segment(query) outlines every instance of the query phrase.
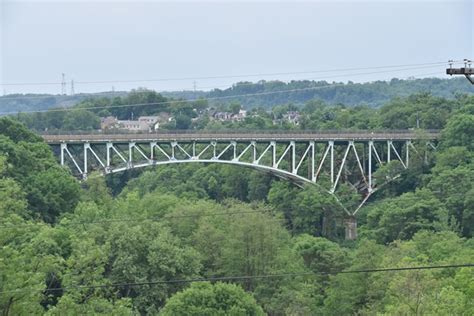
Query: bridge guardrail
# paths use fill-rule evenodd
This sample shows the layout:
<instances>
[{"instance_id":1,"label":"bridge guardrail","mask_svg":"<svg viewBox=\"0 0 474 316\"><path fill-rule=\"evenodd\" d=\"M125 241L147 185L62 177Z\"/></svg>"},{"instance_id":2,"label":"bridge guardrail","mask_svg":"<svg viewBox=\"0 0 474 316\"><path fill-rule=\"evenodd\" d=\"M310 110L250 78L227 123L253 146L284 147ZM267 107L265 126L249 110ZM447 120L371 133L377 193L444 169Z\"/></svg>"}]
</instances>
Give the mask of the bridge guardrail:
<instances>
[{"instance_id":1,"label":"bridge guardrail","mask_svg":"<svg viewBox=\"0 0 474 316\"><path fill-rule=\"evenodd\" d=\"M206 132L181 133L177 131L162 133L142 133L108 134L97 133L93 134L88 133L80 134L57 134L42 135L45 140L49 143L74 142L100 142L111 141L120 142L160 140L158 141L189 140L199 141L204 140L225 140L246 141L250 140L261 141L286 141L291 140L298 141L321 140L328 141L332 140L337 141L345 141L352 140L356 141L377 140L401 140L434 139L438 138L438 132L427 132L417 133L408 131L390 132L385 131L381 132L363 131L336 131L338 132L325 131L322 133L318 131L301 131L298 133L283 133L280 131L267 131L264 133L252 131L244 132L224 132L222 131L210 133Z\"/></svg>"},{"instance_id":2,"label":"bridge guardrail","mask_svg":"<svg viewBox=\"0 0 474 316\"><path fill-rule=\"evenodd\" d=\"M411 134L418 133L439 134L440 130L425 130L421 129L403 130L352 130L348 129L328 130L281 130L277 129L273 130L249 130L227 129L221 130L161 130L149 132L139 131L111 130L110 131L94 130L87 130L67 131L59 130L38 132L42 136L67 135L169 135L182 134L197 135L204 134L208 135L229 134L260 134L258 135L266 134L270 135L277 134L319 134L323 135L336 134L340 134L344 135L351 134L384 134L388 135L399 134Z\"/></svg>"}]
</instances>

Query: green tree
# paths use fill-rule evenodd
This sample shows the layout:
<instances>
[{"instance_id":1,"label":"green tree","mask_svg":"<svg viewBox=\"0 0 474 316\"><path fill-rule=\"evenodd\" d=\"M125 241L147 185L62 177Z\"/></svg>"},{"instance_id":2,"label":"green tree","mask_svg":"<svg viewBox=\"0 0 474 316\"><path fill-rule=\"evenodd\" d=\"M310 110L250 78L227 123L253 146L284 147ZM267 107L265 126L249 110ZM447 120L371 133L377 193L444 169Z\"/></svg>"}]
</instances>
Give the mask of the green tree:
<instances>
[{"instance_id":1,"label":"green tree","mask_svg":"<svg viewBox=\"0 0 474 316\"><path fill-rule=\"evenodd\" d=\"M69 176L66 171L58 166L55 166L46 171L39 172L28 177L25 187L30 208L34 215L39 215L45 221L51 223L55 222L58 216L64 213L70 212L74 209L78 202L80 197L79 192L79 186L76 180Z\"/></svg>"},{"instance_id":2,"label":"green tree","mask_svg":"<svg viewBox=\"0 0 474 316\"><path fill-rule=\"evenodd\" d=\"M73 111L68 111L64 118L64 122L62 128L66 130L95 130L100 128L100 118L94 113L90 111L83 109L76 109Z\"/></svg>"},{"instance_id":3,"label":"green tree","mask_svg":"<svg viewBox=\"0 0 474 316\"><path fill-rule=\"evenodd\" d=\"M213 284L206 282L201 283L194 283L188 288L172 296L167 302L160 314L165 316L168 315L206 315L210 316L219 315L265 315L261 307L258 306L254 298L240 287L236 285L219 282Z\"/></svg>"},{"instance_id":4,"label":"green tree","mask_svg":"<svg viewBox=\"0 0 474 316\"><path fill-rule=\"evenodd\" d=\"M386 199L373 205L368 211L367 216L367 225L360 230L362 235L370 236L381 243L388 243L398 239L409 239L417 232L424 229L433 230L443 230L448 229L448 213L444 206L436 197L432 192L426 189L421 189L413 193L409 192L398 197Z\"/></svg>"},{"instance_id":5,"label":"green tree","mask_svg":"<svg viewBox=\"0 0 474 316\"><path fill-rule=\"evenodd\" d=\"M441 139L443 148L455 146L466 146L469 150L474 151L474 114L457 114L449 119L445 128L442 132L442 136Z\"/></svg>"}]
</instances>

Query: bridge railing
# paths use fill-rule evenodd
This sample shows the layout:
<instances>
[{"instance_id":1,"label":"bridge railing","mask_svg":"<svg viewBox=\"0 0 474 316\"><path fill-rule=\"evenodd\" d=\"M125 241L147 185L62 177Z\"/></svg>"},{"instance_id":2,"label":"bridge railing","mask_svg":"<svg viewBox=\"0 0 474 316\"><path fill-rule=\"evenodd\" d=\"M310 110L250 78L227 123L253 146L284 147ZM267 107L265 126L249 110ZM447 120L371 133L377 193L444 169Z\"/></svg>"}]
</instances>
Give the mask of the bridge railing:
<instances>
[{"instance_id":1,"label":"bridge railing","mask_svg":"<svg viewBox=\"0 0 474 316\"><path fill-rule=\"evenodd\" d=\"M183 134L196 135L203 134L208 135L231 134L257 134L261 135L264 134L268 135L277 134L313 134L328 135L339 134L343 135L352 134L384 134L388 135L395 134L413 134L420 133L420 135L424 133L439 135L440 130L409 129L401 130L390 130L372 129L368 130L352 129L343 129L331 130L327 129L315 130L302 130L262 129L258 130L238 129L222 129L218 130L168 130L146 131L113 130L70 130L66 131L62 130L55 130L38 132L41 136L68 135L166 135Z\"/></svg>"}]
</instances>

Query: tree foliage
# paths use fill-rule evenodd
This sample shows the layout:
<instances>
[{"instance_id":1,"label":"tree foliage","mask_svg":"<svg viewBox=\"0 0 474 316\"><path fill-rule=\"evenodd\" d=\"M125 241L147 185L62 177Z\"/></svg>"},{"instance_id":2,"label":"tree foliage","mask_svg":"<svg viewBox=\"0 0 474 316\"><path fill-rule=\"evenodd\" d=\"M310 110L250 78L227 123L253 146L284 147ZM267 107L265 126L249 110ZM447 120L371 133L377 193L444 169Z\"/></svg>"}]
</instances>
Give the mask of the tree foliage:
<instances>
[{"instance_id":1,"label":"tree foliage","mask_svg":"<svg viewBox=\"0 0 474 316\"><path fill-rule=\"evenodd\" d=\"M418 123L425 128L444 128L434 159L424 159L425 144L413 142L416 149L408 169L395 162L378 167L374 175L379 189L357 215L360 240L343 241L345 207L357 207L360 194L351 186L341 184L339 200L318 187L298 187L260 172L231 166L209 165L168 166L106 178L93 174L81 184L57 164L49 147L21 125L8 118L0 118L0 309L4 315L46 314L181 315L468 315L474 314L474 274L471 267L368 273L363 270L471 263L474 256L473 230L474 224L474 150L472 146L473 97L458 97L450 101L424 94L394 100L378 111L365 106L350 108L340 105L333 107L316 100L307 103L302 110L307 116L301 123L306 128L406 128ZM269 126L272 117L257 110L261 117L235 124L239 128L260 128ZM127 102L159 102L163 97L148 91L137 91L128 96ZM77 114L87 117L92 113L98 114L97 103L88 100ZM184 102L177 104L176 113L192 117L192 106ZM126 117L133 108L111 107L108 114ZM124 104L121 98L99 101L106 105ZM224 283L192 282L197 279L226 279ZM274 110L277 117L295 106L286 105ZM149 107L143 106L140 113L150 113ZM56 113L53 121L66 118ZM275 89L285 84L276 83L271 85ZM329 181L323 174L319 183ZM202 101L194 106L209 106ZM359 271L352 273L337 273L342 271Z\"/></svg>"},{"instance_id":2,"label":"tree foliage","mask_svg":"<svg viewBox=\"0 0 474 316\"><path fill-rule=\"evenodd\" d=\"M161 313L161 315L218 315L252 315L254 316L265 315L261 307L257 305L255 299L241 288L236 285L223 283L219 282L215 284L211 284L207 283L194 283L188 288L181 292L176 293L168 300Z\"/></svg>"}]
</instances>

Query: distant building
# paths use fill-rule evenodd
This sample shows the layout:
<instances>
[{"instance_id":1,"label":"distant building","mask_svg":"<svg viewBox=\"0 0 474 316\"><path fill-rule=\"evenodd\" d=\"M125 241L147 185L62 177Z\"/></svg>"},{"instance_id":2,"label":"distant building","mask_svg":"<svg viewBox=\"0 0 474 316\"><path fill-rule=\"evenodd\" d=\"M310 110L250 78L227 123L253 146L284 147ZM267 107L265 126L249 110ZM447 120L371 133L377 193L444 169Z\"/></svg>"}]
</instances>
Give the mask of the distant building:
<instances>
[{"instance_id":1,"label":"distant building","mask_svg":"<svg viewBox=\"0 0 474 316\"><path fill-rule=\"evenodd\" d=\"M215 120L224 121L230 121L232 117L232 113L228 112L215 112L212 116Z\"/></svg>"},{"instance_id":2,"label":"distant building","mask_svg":"<svg viewBox=\"0 0 474 316\"><path fill-rule=\"evenodd\" d=\"M290 123L295 125L299 125L301 118L301 116L298 111L289 111L284 114L283 114L281 119L274 119L273 122L274 125L280 125L284 123Z\"/></svg>"},{"instance_id":3,"label":"distant building","mask_svg":"<svg viewBox=\"0 0 474 316\"><path fill-rule=\"evenodd\" d=\"M168 113L160 113L160 115L152 116L142 116L137 119L139 120L119 120L115 117L110 116L108 117L101 118L101 130L122 129L132 131L151 131L159 129L160 124L169 122L171 118Z\"/></svg>"},{"instance_id":4,"label":"distant building","mask_svg":"<svg viewBox=\"0 0 474 316\"><path fill-rule=\"evenodd\" d=\"M293 124L295 125L299 125L300 120L301 116L298 111L288 111L287 113L283 114L283 120Z\"/></svg>"},{"instance_id":5,"label":"distant building","mask_svg":"<svg viewBox=\"0 0 474 316\"><path fill-rule=\"evenodd\" d=\"M138 121L132 120L119 120L118 122L120 130L121 129L125 129L131 131L149 131L151 130L150 125L145 122L146 121L142 121L136 120Z\"/></svg>"},{"instance_id":6,"label":"distant building","mask_svg":"<svg viewBox=\"0 0 474 316\"><path fill-rule=\"evenodd\" d=\"M159 129L159 125L160 117L158 116L142 116L137 120L142 124L146 124L149 128L151 130L155 130Z\"/></svg>"},{"instance_id":7,"label":"distant building","mask_svg":"<svg viewBox=\"0 0 474 316\"><path fill-rule=\"evenodd\" d=\"M215 112L212 116L213 119L221 121L240 121L244 120L247 115L247 111L242 109L236 114L234 114L230 112Z\"/></svg>"},{"instance_id":8,"label":"distant building","mask_svg":"<svg viewBox=\"0 0 474 316\"><path fill-rule=\"evenodd\" d=\"M115 129L119 128L119 126L117 118L112 116L108 116L108 117L101 118L100 124L101 128L101 130Z\"/></svg>"},{"instance_id":9,"label":"distant building","mask_svg":"<svg viewBox=\"0 0 474 316\"><path fill-rule=\"evenodd\" d=\"M241 110L240 108L239 113L233 115L233 120L240 121L244 120L247 115L247 111L242 109Z\"/></svg>"}]
</instances>

